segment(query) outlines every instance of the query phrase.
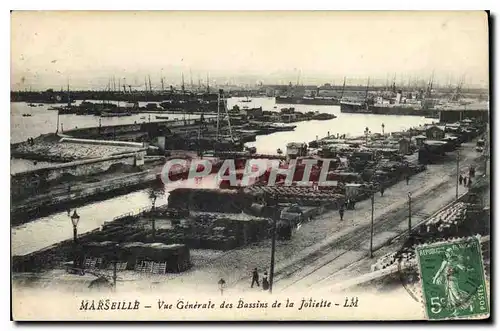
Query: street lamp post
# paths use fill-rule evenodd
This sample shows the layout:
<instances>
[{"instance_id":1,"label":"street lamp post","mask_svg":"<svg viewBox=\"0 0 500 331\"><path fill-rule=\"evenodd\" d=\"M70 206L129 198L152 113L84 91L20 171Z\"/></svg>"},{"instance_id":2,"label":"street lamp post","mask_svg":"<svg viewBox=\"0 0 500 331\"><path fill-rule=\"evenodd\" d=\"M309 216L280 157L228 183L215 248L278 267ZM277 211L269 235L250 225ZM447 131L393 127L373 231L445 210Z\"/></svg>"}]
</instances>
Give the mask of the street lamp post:
<instances>
[{"instance_id":1,"label":"street lamp post","mask_svg":"<svg viewBox=\"0 0 500 331\"><path fill-rule=\"evenodd\" d=\"M385 124L383 123L381 125L382 129L382 133L383 137L385 134L384 130L385 128Z\"/></svg>"},{"instance_id":2,"label":"street lamp post","mask_svg":"<svg viewBox=\"0 0 500 331\"><path fill-rule=\"evenodd\" d=\"M117 280L117 267L118 253L118 249L119 245L117 244L115 244L114 256L113 269L113 288L116 292Z\"/></svg>"},{"instance_id":3,"label":"street lamp post","mask_svg":"<svg viewBox=\"0 0 500 331\"><path fill-rule=\"evenodd\" d=\"M371 222L370 247L370 258L373 258L373 240L374 222L374 193L372 193L371 200Z\"/></svg>"},{"instance_id":4,"label":"street lamp post","mask_svg":"<svg viewBox=\"0 0 500 331\"><path fill-rule=\"evenodd\" d=\"M223 295L223 291L225 287L226 283L224 279L222 277L218 282L219 287L221 294L222 295Z\"/></svg>"},{"instance_id":5,"label":"street lamp post","mask_svg":"<svg viewBox=\"0 0 500 331\"><path fill-rule=\"evenodd\" d=\"M269 288L269 292L272 293L274 274L275 254L276 236L277 218L276 214L276 210L274 210L273 213L273 220L272 237L271 256L270 267Z\"/></svg>"},{"instance_id":6,"label":"street lamp post","mask_svg":"<svg viewBox=\"0 0 500 331\"><path fill-rule=\"evenodd\" d=\"M73 227L73 238L75 245L77 242L77 228L80 218L80 216L78 215L76 210L75 209L73 215L70 216Z\"/></svg>"},{"instance_id":7,"label":"street lamp post","mask_svg":"<svg viewBox=\"0 0 500 331\"><path fill-rule=\"evenodd\" d=\"M74 255L74 262L73 266L76 267L77 263L77 251L76 253L77 247L77 228L80 218L80 216L78 215L76 210L74 210L74 212L71 216L70 218L72 223L73 229L73 235Z\"/></svg>"},{"instance_id":8,"label":"street lamp post","mask_svg":"<svg viewBox=\"0 0 500 331\"><path fill-rule=\"evenodd\" d=\"M411 217L412 213L411 211L412 195L410 191L408 194L409 211L408 220L408 234L409 238L411 234Z\"/></svg>"},{"instance_id":9,"label":"street lamp post","mask_svg":"<svg viewBox=\"0 0 500 331\"><path fill-rule=\"evenodd\" d=\"M456 199L458 199L459 195L459 184L460 168L459 164L460 160L460 151L461 150L457 149L456 164Z\"/></svg>"},{"instance_id":10,"label":"street lamp post","mask_svg":"<svg viewBox=\"0 0 500 331\"><path fill-rule=\"evenodd\" d=\"M154 214L155 210L155 205L157 198L156 192L152 191L151 190L150 197L152 201L151 216L152 216L151 220L152 224L152 236L154 240L156 235L155 216Z\"/></svg>"}]
</instances>

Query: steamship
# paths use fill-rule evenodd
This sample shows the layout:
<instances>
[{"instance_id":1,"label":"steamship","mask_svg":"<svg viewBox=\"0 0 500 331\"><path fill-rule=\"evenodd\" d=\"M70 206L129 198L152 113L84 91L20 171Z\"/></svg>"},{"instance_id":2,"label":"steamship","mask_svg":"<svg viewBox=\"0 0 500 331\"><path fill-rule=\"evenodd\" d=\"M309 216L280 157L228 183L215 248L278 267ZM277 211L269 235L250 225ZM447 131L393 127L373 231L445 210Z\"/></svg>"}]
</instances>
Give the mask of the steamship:
<instances>
[{"instance_id":1,"label":"steamship","mask_svg":"<svg viewBox=\"0 0 500 331\"><path fill-rule=\"evenodd\" d=\"M341 100L340 103L340 108L342 113L372 113L372 111L369 106L367 102L368 101L359 101Z\"/></svg>"},{"instance_id":2,"label":"steamship","mask_svg":"<svg viewBox=\"0 0 500 331\"><path fill-rule=\"evenodd\" d=\"M319 97L315 96L311 97L302 96L304 97L284 96L276 96L275 98L276 104L294 104L317 105L339 105L339 100L334 97Z\"/></svg>"},{"instance_id":3,"label":"steamship","mask_svg":"<svg viewBox=\"0 0 500 331\"><path fill-rule=\"evenodd\" d=\"M394 99L385 99L382 97L378 97L376 103L368 106L369 111L374 114L391 115L419 116L423 116L432 118L436 118L436 114L438 117L438 112L433 109L433 105L431 101L425 99L421 100L413 99L411 95L407 98L403 98L401 90L398 90Z\"/></svg>"}]
</instances>

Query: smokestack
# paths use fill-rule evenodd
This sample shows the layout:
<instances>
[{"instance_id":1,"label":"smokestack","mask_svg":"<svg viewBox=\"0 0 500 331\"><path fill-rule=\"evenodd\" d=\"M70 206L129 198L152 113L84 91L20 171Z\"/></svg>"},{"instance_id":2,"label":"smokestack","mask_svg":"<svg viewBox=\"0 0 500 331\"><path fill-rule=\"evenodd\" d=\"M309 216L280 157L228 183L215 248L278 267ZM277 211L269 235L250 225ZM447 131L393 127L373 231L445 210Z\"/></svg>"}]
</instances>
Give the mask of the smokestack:
<instances>
[{"instance_id":1,"label":"smokestack","mask_svg":"<svg viewBox=\"0 0 500 331\"><path fill-rule=\"evenodd\" d=\"M400 104L402 100L402 91L400 90L398 90L396 96L396 104Z\"/></svg>"}]
</instances>

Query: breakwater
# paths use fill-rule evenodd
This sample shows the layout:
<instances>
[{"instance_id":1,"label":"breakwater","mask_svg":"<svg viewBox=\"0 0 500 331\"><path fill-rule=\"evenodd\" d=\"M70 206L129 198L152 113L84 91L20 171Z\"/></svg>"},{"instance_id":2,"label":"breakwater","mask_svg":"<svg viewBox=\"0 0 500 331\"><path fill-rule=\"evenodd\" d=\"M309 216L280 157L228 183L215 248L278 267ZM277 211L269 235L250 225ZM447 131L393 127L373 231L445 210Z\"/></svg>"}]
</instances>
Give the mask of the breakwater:
<instances>
[{"instance_id":1,"label":"breakwater","mask_svg":"<svg viewBox=\"0 0 500 331\"><path fill-rule=\"evenodd\" d=\"M92 182L71 183L48 191L44 194L40 194L34 195L25 199L15 201L11 206L11 224L16 225L28 222L35 218L41 217L60 210L64 210L86 204L95 201L99 201L138 190L150 187L153 183L161 181L158 176L159 170L150 169L148 170L129 174L113 175L106 178L97 179Z\"/></svg>"}]
</instances>

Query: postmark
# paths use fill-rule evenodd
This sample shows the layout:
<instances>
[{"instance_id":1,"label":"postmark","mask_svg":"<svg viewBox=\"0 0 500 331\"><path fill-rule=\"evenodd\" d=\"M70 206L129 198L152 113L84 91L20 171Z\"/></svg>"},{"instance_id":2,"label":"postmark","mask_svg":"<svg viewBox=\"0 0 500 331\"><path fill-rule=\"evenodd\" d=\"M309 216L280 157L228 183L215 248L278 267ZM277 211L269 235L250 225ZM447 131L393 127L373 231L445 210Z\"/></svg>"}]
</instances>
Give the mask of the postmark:
<instances>
[{"instance_id":1,"label":"postmark","mask_svg":"<svg viewBox=\"0 0 500 331\"><path fill-rule=\"evenodd\" d=\"M422 294L422 299L426 316L430 320L456 319L460 318L489 317L490 309L482 255L480 237L472 237L417 246L415 251L416 255Z\"/></svg>"}]
</instances>

